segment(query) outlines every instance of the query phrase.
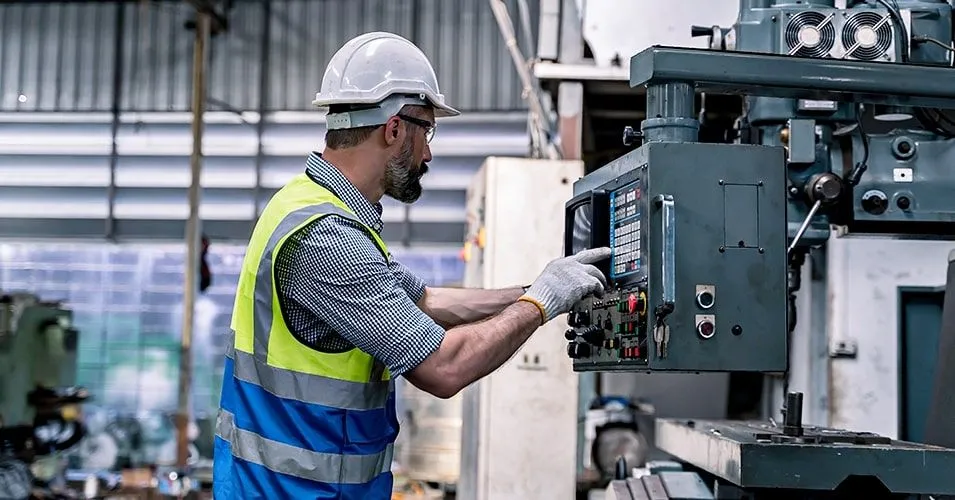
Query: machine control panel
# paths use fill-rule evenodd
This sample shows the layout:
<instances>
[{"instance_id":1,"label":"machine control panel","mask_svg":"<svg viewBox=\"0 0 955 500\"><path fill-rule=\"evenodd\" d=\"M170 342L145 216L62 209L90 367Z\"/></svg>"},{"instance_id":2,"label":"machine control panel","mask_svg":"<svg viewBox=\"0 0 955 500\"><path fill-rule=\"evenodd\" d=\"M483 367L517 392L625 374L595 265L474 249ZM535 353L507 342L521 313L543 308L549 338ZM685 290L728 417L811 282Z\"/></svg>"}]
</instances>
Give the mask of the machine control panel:
<instances>
[{"instance_id":1,"label":"machine control panel","mask_svg":"<svg viewBox=\"0 0 955 500\"><path fill-rule=\"evenodd\" d=\"M569 217L580 212L582 206L588 206L587 213L593 218L604 218L607 224L596 224L606 234L594 234L584 229L579 221L574 226L577 231L577 245L568 247L575 252L585 247L608 246L613 250L605 269L612 287L601 297L589 297L578 303L568 315L569 328L565 336L568 341L567 352L570 358L584 362L594 360L611 363L646 364L648 355L648 303L646 283L647 274L644 250L645 232L643 228L647 204L644 178L635 178L621 186L606 190L598 190L599 195L572 200L567 206Z\"/></svg>"},{"instance_id":2,"label":"machine control panel","mask_svg":"<svg viewBox=\"0 0 955 500\"><path fill-rule=\"evenodd\" d=\"M787 367L787 280L786 187L785 169L766 169L765 165L785 164L784 150L765 146L650 142L592 173L603 182L581 180L587 187L565 205L565 255L596 247L611 247L611 257L598 265L609 283L603 295L582 298L568 314L567 353L576 371L671 371L675 372L726 371L782 372Z\"/></svg>"},{"instance_id":3,"label":"machine control panel","mask_svg":"<svg viewBox=\"0 0 955 500\"><path fill-rule=\"evenodd\" d=\"M567 355L573 359L591 358L595 357L646 363L648 353L647 344L647 299L645 290L638 287L630 290L615 290L599 298L592 298L581 302L568 316L569 328L564 336L569 341Z\"/></svg>"}]
</instances>

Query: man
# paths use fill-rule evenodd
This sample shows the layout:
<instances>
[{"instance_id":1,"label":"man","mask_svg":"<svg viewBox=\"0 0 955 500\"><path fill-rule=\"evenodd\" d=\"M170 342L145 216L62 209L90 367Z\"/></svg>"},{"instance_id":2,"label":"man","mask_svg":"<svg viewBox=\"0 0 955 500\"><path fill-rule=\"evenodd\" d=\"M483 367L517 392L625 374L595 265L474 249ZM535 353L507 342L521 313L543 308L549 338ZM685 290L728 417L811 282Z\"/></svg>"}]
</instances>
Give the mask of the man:
<instances>
[{"instance_id":1,"label":"man","mask_svg":"<svg viewBox=\"0 0 955 500\"><path fill-rule=\"evenodd\" d=\"M435 131L435 118L459 115L439 92L435 74L425 55L409 41L389 33L368 33L350 40L331 58L314 105L328 109L325 151L308 156L306 171L292 179L269 201L253 231L240 277L232 322L235 338L227 360L215 443L214 492L215 499L287 498L390 499L392 449L398 430L392 381L399 376L437 397L448 398L500 366L544 323L565 312L581 297L603 291L606 279L591 263L609 257L609 249L599 249L551 262L530 287L493 290L431 288L391 256L381 238L381 198L386 195L409 204L422 194L420 181L432 156L428 144Z\"/></svg>"}]
</instances>

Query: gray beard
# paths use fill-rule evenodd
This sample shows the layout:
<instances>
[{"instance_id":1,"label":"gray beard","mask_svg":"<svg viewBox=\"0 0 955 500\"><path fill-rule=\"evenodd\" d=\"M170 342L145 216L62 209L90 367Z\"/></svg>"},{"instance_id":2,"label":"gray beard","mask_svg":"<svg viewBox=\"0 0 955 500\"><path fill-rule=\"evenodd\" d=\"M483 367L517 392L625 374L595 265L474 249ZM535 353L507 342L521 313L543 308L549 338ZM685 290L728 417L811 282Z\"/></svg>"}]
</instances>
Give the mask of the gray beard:
<instances>
[{"instance_id":1,"label":"gray beard","mask_svg":"<svg viewBox=\"0 0 955 500\"><path fill-rule=\"evenodd\" d=\"M388 161L383 181L384 193L397 201L410 204L416 201L422 194L421 178L428 170L427 164L422 163L417 169L413 169L413 141L409 139L403 144L399 153Z\"/></svg>"}]
</instances>

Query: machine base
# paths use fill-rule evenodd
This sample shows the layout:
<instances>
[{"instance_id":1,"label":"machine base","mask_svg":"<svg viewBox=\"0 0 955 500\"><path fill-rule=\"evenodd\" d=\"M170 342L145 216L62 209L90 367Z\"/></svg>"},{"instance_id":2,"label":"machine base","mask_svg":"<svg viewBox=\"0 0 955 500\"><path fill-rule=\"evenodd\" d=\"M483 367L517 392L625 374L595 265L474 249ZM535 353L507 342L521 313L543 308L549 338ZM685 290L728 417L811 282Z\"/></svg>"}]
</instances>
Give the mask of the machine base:
<instances>
[{"instance_id":1,"label":"machine base","mask_svg":"<svg viewBox=\"0 0 955 500\"><path fill-rule=\"evenodd\" d=\"M826 497L827 492L845 492L857 498L892 497L896 495L955 495L955 450L895 440L873 434L799 425L792 427L762 422L710 421L678 419L658 419L656 425L656 444L658 448L711 475L719 482L746 490L800 490L807 494L796 498Z\"/></svg>"}]
</instances>

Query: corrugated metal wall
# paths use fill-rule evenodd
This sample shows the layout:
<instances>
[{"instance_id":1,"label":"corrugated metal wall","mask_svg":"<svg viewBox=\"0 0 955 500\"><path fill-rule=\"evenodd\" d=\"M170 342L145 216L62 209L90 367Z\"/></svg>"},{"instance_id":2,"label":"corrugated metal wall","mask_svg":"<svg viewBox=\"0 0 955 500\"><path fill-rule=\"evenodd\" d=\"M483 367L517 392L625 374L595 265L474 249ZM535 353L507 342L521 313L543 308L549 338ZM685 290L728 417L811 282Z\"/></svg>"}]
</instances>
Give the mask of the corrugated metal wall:
<instances>
[{"instance_id":1,"label":"corrugated metal wall","mask_svg":"<svg viewBox=\"0 0 955 500\"><path fill-rule=\"evenodd\" d=\"M319 85L327 60L344 41L364 31L385 30L400 34L416 42L435 64L443 91L460 110L523 110L520 84L488 4L481 0L280 0L276 1L238 0L231 14L229 31L214 38L212 45L209 98L240 110L307 110ZM120 108L127 111L184 111L189 109L193 36L183 27L193 14L185 2L146 2L65 4L41 2L12 4L0 7L0 111L111 111L113 99L113 76L117 68L121 69ZM530 2L532 19L536 19L537 2ZM516 1L511 0L513 16L517 20ZM259 99L263 89L267 99Z\"/></svg>"},{"instance_id":2,"label":"corrugated metal wall","mask_svg":"<svg viewBox=\"0 0 955 500\"><path fill-rule=\"evenodd\" d=\"M188 157L191 150L190 122L192 35L185 27L193 12L184 2L142 2L73 4L19 3L0 6L0 237L43 237L181 240L187 213ZM213 39L209 79L209 117L204 144L203 205L201 211L206 232L213 238L245 240L262 201L303 166L307 152L322 148L323 115L309 109L328 59L344 41L360 33L378 29L396 32L416 41L431 58L450 103L468 112L464 117L441 121L432 148L435 156L422 199L410 208L393 203L386 207L388 241L408 245L459 244L464 234L464 189L486 155L527 155L526 110L520 96L520 84L488 3L479 0L238 0L229 17L229 30ZM120 114L115 138L112 133L115 105Z\"/></svg>"},{"instance_id":3,"label":"corrugated metal wall","mask_svg":"<svg viewBox=\"0 0 955 500\"><path fill-rule=\"evenodd\" d=\"M0 113L0 237L182 240L188 210L189 160L192 144L189 113L124 113L116 135L116 162L112 162L111 114L74 114ZM203 146L204 155L200 214L205 232L214 239L246 240L258 211L277 188L303 169L308 151L323 149L324 124L321 113L283 112L266 115L260 130L257 113L235 114L217 112L208 114ZM463 241L465 220L465 190L486 155L525 156L528 150L526 114L521 112L472 113L440 121L431 147L435 158L422 182L425 189L421 198L411 206L383 198L386 240L411 246L430 245L458 245Z\"/></svg>"}]
</instances>

